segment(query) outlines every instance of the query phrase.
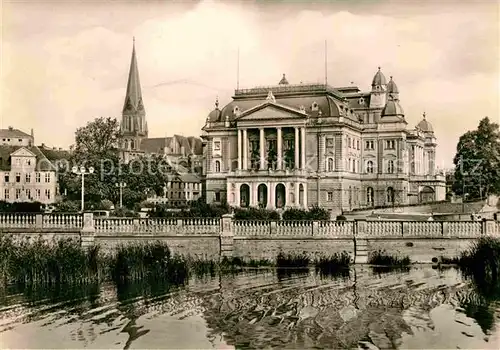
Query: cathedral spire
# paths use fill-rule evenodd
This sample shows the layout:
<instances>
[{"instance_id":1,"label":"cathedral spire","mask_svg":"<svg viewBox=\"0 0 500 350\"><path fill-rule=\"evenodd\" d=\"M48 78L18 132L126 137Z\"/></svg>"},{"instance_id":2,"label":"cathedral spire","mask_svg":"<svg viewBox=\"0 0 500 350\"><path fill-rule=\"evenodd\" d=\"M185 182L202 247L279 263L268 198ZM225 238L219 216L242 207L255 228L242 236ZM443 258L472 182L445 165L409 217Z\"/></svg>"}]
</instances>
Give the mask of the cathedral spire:
<instances>
[{"instance_id":1,"label":"cathedral spire","mask_svg":"<svg viewBox=\"0 0 500 350\"><path fill-rule=\"evenodd\" d=\"M126 93L123 111L130 110L137 110L143 108L142 95L137 62L135 47L135 36L133 39L133 47L131 60L128 80Z\"/></svg>"}]
</instances>

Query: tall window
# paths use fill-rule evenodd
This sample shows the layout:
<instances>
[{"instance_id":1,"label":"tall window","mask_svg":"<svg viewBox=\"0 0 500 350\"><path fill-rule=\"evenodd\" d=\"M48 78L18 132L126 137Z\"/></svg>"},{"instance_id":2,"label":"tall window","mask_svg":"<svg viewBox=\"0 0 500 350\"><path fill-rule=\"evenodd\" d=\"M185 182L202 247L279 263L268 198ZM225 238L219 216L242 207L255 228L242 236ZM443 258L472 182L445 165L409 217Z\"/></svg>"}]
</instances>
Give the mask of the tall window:
<instances>
[{"instance_id":1,"label":"tall window","mask_svg":"<svg viewBox=\"0 0 500 350\"><path fill-rule=\"evenodd\" d=\"M25 181L26 183L30 183L31 181L31 175L30 173L26 173L25 176Z\"/></svg>"},{"instance_id":2,"label":"tall window","mask_svg":"<svg viewBox=\"0 0 500 350\"><path fill-rule=\"evenodd\" d=\"M368 187L366 193L366 197L367 205L369 206L373 206L374 204L374 192L372 187Z\"/></svg>"},{"instance_id":3,"label":"tall window","mask_svg":"<svg viewBox=\"0 0 500 350\"><path fill-rule=\"evenodd\" d=\"M215 163L215 172L220 172L221 170L221 165L220 161L216 160Z\"/></svg>"},{"instance_id":4,"label":"tall window","mask_svg":"<svg viewBox=\"0 0 500 350\"><path fill-rule=\"evenodd\" d=\"M367 160L366 167L366 172L369 173L373 173L374 171L373 161L369 160L368 162Z\"/></svg>"},{"instance_id":5,"label":"tall window","mask_svg":"<svg viewBox=\"0 0 500 350\"><path fill-rule=\"evenodd\" d=\"M16 189L16 197L15 195L16 200L20 198L21 196L21 189Z\"/></svg>"},{"instance_id":6,"label":"tall window","mask_svg":"<svg viewBox=\"0 0 500 350\"><path fill-rule=\"evenodd\" d=\"M389 160L387 163L387 173L391 174L394 173L394 162L393 160Z\"/></svg>"},{"instance_id":7,"label":"tall window","mask_svg":"<svg viewBox=\"0 0 500 350\"><path fill-rule=\"evenodd\" d=\"M30 189L26 189L26 196L28 200L31 200L32 199L31 195L31 191Z\"/></svg>"},{"instance_id":8,"label":"tall window","mask_svg":"<svg viewBox=\"0 0 500 350\"><path fill-rule=\"evenodd\" d=\"M41 176L39 172L37 172L35 177L35 181L38 183L42 182L41 181Z\"/></svg>"},{"instance_id":9,"label":"tall window","mask_svg":"<svg viewBox=\"0 0 500 350\"><path fill-rule=\"evenodd\" d=\"M16 173L16 181L17 183L21 182L21 174L20 173Z\"/></svg>"},{"instance_id":10,"label":"tall window","mask_svg":"<svg viewBox=\"0 0 500 350\"><path fill-rule=\"evenodd\" d=\"M10 197L10 193L9 189L5 189L4 192L4 197L5 199L9 199Z\"/></svg>"},{"instance_id":11,"label":"tall window","mask_svg":"<svg viewBox=\"0 0 500 350\"><path fill-rule=\"evenodd\" d=\"M387 188L387 202L390 203L394 203L394 189L392 187L388 187L390 188Z\"/></svg>"},{"instance_id":12,"label":"tall window","mask_svg":"<svg viewBox=\"0 0 500 350\"><path fill-rule=\"evenodd\" d=\"M328 166L328 172L333 172L334 170L334 162L333 158L328 158L328 162L327 160Z\"/></svg>"},{"instance_id":13,"label":"tall window","mask_svg":"<svg viewBox=\"0 0 500 350\"><path fill-rule=\"evenodd\" d=\"M50 201L51 197L51 193L50 189L46 189L45 191L45 195L46 199L49 199Z\"/></svg>"},{"instance_id":14,"label":"tall window","mask_svg":"<svg viewBox=\"0 0 500 350\"><path fill-rule=\"evenodd\" d=\"M41 190L39 189L35 189L35 197L36 199L40 199L41 195Z\"/></svg>"},{"instance_id":15,"label":"tall window","mask_svg":"<svg viewBox=\"0 0 500 350\"><path fill-rule=\"evenodd\" d=\"M46 173L45 176L45 182L48 183L50 182L50 173Z\"/></svg>"},{"instance_id":16,"label":"tall window","mask_svg":"<svg viewBox=\"0 0 500 350\"><path fill-rule=\"evenodd\" d=\"M395 149L395 140L386 140L386 149Z\"/></svg>"},{"instance_id":17,"label":"tall window","mask_svg":"<svg viewBox=\"0 0 500 350\"><path fill-rule=\"evenodd\" d=\"M374 142L373 140L369 140L365 142L365 149L368 150L373 150L374 148Z\"/></svg>"}]
</instances>

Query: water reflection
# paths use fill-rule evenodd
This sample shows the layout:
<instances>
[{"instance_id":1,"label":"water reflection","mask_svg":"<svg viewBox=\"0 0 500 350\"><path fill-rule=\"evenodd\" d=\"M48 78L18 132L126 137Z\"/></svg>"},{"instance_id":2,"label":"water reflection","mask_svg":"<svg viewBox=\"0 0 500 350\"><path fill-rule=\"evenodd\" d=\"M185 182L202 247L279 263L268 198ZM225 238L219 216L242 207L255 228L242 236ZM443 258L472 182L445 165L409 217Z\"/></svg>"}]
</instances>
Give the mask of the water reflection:
<instances>
[{"instance_id":1,"label":"water reflection","mask_svg":"<svg viewBox=\"0 0 500 350\"><path fill-rule=\"evenodd\" d=\"M498 334L496 322L499 316L498 289L465 278L456 270L434 270L429 267L418 267L411 270L383 270L357 266L350 270L331 271L327 274L311 270L259 270L221 276L197 276L184 285L174 285L149 281L116 285L112 284L43 289L14 286L0 292L0 332L4 347L28 348L33 347L54 348L53 339L62 339L61 348L99 347L110 348L218 348L232 346L240 348L375 348L422 347L427 340L426 346L494 348L493 333ZM33 334L30 338L18 334Z\"/></svg>"}]
</instances>

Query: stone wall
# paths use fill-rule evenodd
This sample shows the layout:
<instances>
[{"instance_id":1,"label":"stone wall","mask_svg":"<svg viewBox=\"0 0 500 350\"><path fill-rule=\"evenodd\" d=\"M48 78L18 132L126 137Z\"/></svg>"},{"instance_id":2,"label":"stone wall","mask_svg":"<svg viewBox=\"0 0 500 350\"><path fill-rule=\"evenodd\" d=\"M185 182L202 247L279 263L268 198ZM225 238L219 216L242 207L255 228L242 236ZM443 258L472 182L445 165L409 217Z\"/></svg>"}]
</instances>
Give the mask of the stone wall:
<instances>
[{"instance_id":1,"label":"stone wall","mask_svg":"<svg viewBox=\"0 0 500 350\"><path fill-rule=\"evenodd\" d=\"M41 214L26 218L7 219L0 214L0 234L11 234L17 239L41 237L45 239L80 238L82 246L100 245L107 249L112 249L123 244L163 241L169 245L174 253L196 257L213 259L222 256L252 259L274 259L280 251L295 254L306 253L311 256L327 256L344 251L348 252L357 263L365 263L370 253L383 249L391 255L409 256L412 261L427 263L442 257L452 258L458 255L481 236L493 236L500 237L500 223L490 220L480 221L432 222L422 221L274 221L234 220L231 215L225 215L221 219L205 218L165 219L93 218L92 213L86 213L82 216L62 219L53 217L46 218Z\"/></svg>"}]
</instances>

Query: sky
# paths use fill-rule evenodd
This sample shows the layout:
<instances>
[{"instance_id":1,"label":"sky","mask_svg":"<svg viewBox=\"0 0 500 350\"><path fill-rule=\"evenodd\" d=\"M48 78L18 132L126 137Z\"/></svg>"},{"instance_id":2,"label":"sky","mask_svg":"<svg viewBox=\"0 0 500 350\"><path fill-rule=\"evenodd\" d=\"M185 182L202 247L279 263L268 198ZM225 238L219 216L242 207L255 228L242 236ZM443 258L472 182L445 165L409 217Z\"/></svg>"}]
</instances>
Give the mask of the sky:
<instances>
[{"instance_id":1,"label":"sky","mask_svg":"<svg viewBox=\"0 0 500 350\"><path fill-rule=\"evenodd\" d=\"M499 121L499 101L500 31L498 2L493 0L387 1L242 1L124 1L2 0L2 34L0 114L2 128L10 126L29 132L34 129L36 143L65 148L74 142L74 130L99 116L121 118L133 39L135 36L137 56L150 137L161 137L175 134L199 136L208 114L213 109L217 95L222 106L229 102L236 86L239 48L239 88L277 84L284 72L290 83L323 82L325 74L325 39L327 43L327 75L330 86L348 86L352 82L365 91L370 89L371 81L379 66L388 79L392 75L400 91L400 101L410 128L421 120L424 111L434 128L438 141L437 162L440 167L451 167L459 136L477 126L480 119L488 115L493 121Z\"/></svg>"}]
</instances>

